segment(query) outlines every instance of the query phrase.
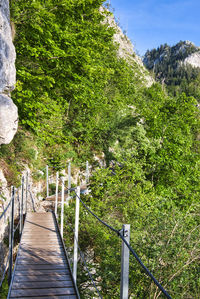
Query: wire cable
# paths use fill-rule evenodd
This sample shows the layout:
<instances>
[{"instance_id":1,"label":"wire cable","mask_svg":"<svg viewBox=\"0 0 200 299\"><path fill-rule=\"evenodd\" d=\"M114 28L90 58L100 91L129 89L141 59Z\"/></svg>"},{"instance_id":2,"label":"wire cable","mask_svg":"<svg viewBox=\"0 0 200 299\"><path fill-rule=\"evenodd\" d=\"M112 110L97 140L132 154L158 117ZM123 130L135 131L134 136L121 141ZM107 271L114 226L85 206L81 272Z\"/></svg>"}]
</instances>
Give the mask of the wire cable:
<instances>
[{"instance_id":1,"label":"wire cable","mask_svg":"<svg viewBox=\"0 0 200 299\"><path fill-rule=\"evenodd\" d=\"M32 194L33 193L29 190L27 191L29 192L31 199L34 213L35 212L36 212L35 208L34 201Z\"/></svg>"},{"instance_id":2,"label":"wire cable","mask_svg":"<svg viewBox=\"0 0 200 299\"><path fill-rule=\"evenodd\" d=\"M11 197L10 201L7 206L4 210L2 214L0 216L0 221L6 213L11 203L12 199ZM17 198L18 204L20 204L18 195Z\"/></svg>"},{"instance_id":3,"label":"wire cable","mask_svg":"<svg viewBox=\"0 0 200 299\"><path fill-rule=\"evenodd\" d=\"M12 199L11 199L7 206L4 210L0 217L0 221L6 213L11 203Z\"/></svg>"},{"instance_id":4,"label":"wire cable","mask_svg":"<svg viewBox=\"0 0 200 299\"><path fill-rule=\"evenodd\" d=\"M133 249L125 239L121 233L121 230L117 230L111 226L106 223L102 220L90 210L87 206L82 200L76 192L75 192L77 197L78 197L80 201L87 210L91 214L100 222L105 226L117 234L127 246L129 250L134 256L146 273L154 282L165 296L169 299L172 299L170 295L167 292L162 286L151 273L148 269L142 262L140 258L138 256Z\"/></svg>"},{"instance_id":5,"label":"wire cable","mask_svg":"<svg viewBox=\"0 0 200 299\"><path fill-rule=\"evenodd\" d=\"M93 285L97 292L99 296L99 298L103 299L101 298L103 298L98 289L92 276L92 275L89 270L87 266L86 259L85 261L84 254L81 249L78 242L76 236L75 238L75 234L74 236L80 253L80 256L83 262L86 269L91 280ZM66 220L66 222L70 228L73 233L74 233L74 230L68 222Z\"/></svg>"},{"instance_id":6,"label":"wire cable","mask_svg":"<svg viewBox=\"0 0 200 299\"><path fill-rule=\"evenodd\" d=\"M76 195L79 199L80 201L90 214L91 214L100 222L105 226L114 232L118 235L119 235L120 230L118 230L114 228L102 220L95 214L93 214L95 213L91 211L87 206L81 199L76 192L77 191L74 191Z\"/></svg>"},{"instance_id":7,"label":"wire cable","mask_svg":"<svg viewBox=\"0 0 200 299\"><path fill-rule=\"evenodd\" d=\"M154 282L162 292L168 299L172 299L170 295L167 292L162 286L151 273L148 269L142 262L141 260L130 245L129 244L126 239L125 239L121 233L120 231L119 234L119 235L123 242L125 243L129 250L134 256L146 273Z\"/></svg>"},{"instance_id":8,"label":"wire cable","mask_svg":"<svg viewBox=\"0 0 200 299\"><path fill-rule=\"evenodd\" d=\"M19 227L20 223L20 220L19 220L17 225L14 231L14 235L15 233Z\"/></svg>"}]
</instances>

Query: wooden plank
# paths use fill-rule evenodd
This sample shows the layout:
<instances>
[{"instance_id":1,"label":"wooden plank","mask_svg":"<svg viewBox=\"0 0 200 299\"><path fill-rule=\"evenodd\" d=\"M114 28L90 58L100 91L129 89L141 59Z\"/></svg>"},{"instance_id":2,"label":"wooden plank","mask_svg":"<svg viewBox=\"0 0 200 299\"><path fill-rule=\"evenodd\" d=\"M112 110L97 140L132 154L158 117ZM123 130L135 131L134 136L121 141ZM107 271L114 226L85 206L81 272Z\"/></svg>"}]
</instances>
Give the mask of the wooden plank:
<instances>
[{"instance_id":1,"label":"wooden plank","mask_svg":"<svg viewBox=\"0 0 200 299\"><path fill-rule=\"evenodd\" d=\"M61 249L62 247L61 245L57 244L54 246L53 244L49 246L44 245L46 244L42 244L39 246L36 245L38 244L27 245L29 244L24 244L20 247L24 250L28 250L35 249L35 248L39 250L40 248L42 249L46 249L44 248L49 249L54 249L58 250L56 249Z\"/></svg>"},{"instance_id":2,"label":"wooden plank","mask_svg":"<svg viewBox=\"0 0 200 299\"><path fill-rule=\"evenodd\" d=\"M55 240L49 240L48 242L48 240L44 242L40 241L41 242L36 242L29 240L31 241L27 242L23 241L21 244L21 246L28 245L28 246L37 245L38 247L43 246L53 246L57 245L55 246L60 246L62 243L57 240L53 241Z\"/></svg>"},{"instance_id":3,"label":"wooden plank","mask_svg":"<svg viewBox=\"0 0 200 299\"><path fill-rule=\"evenodd\" d=\"M29 252L19 253L19 255L17 256L22 257L33 257L31 256L36 257L43 257L41 258L49 257L64 256L64 254L62 250L60 252L56 250L47 251L45 250L38 250L36 251Z\"/></svg>"},{"instance_id":4,"label":"wooden plank","mask_svg":"<svg viewBox=\"0 0 200 299\"><path fill-rule=\"evenodd\" d=\"M50 218L44 221L42 221L42 220L38 218L36 219L37 218L33 218L31 219L27 219L26 221L26 225L32 224L35 223L40 223L38 224L42 223L40 224L46 223L44 224L49 223L53 224L54 223L53 219L50 219Z\"/></svg>"},{"instance_id":5,"label":"wooden plank","mask_svg":"<svg viewBox=\"0 0 200 299\"><path fill-rule=\"evenodd\" d=\"M17 264L16 269L18 271L24 271L41 270L52 270L52 271L60 269L61 270L65 270L66 268L66 267L63 263L61 264L49 264L43 265L45 264L41 264L37 265L39 264L23 265ZM68 267L67 268L68 270Z\"/></svg>"},{"instance_id":6,"label":"wooden plank","mask_svg":"<svg viewBox=\"0 0 200 299\"><path fill-rule=\"evenodd\" d=\"M27 229L33 228L37 230L38 229L45 229L52 228L52 229L54 228L55 230L55 226L54 223L50 222L51 221L44 223L43 221L43 223L39 221L30 221L32 222L27 222L26 227L25 225L24 229L29 230Z\"/></svg>"},{"instance_id":7,"label":"wooden plank","mask_svg":"<svg viewBox=\"0 0 200 299\"><path fill-rule=\"evenodd\" d=\"M61 244L61 240L58 239L54 237L42 238L44 236L41 236L42 239L43 240L34 238L30 239L32 238L28 239L23 239L21 240L21 244L25 243L29 244L30 242L35 243L41 243L39 244L43 243L52 242L56 242L60 244Z\"/></svg>"},{"instance_id":8,"label":"wooden plank","mask_svg":"<svg viewBox=\"0 0 200 299\"><path fill-rule=\"evenodd\" d=\"M10 298L30 298L40 298L77 299L77 297L68 263L65 256L64 249L56 228L54 219L50 213L43 213L39 214L29 213L26 219L18 254L17 263L15 267L15 275L13 281Z\"/></svg>"},{"instance_id":9,"label":"wooden plank","mask_svg":"<svg viewBox=\"0 0 200 299\"><path fill-rule=\"evenodd\" d=\"M37 258L35 259L40 258L44 259L48 258L52 258L56 257L54 258L60 257L65 259L65 256L63 252L59 254L57 251L48 251L48 253L44 252L38 252L40 253L34 252L23 252L18 254L18 257L19 259L24 258L25 260L28 259Z\"/></svg>"},{"instance_id":10,"label":"wooden plank","mask_svg":"<svg viewBox=\"0 0 200 299\"><path fill-rule=\"evenodd\" d=\"M23 239L21 240L21 244L37 243L41 244L43 243L52 242L50 243L55 242L56 242L60 244L61 242L58 238L52 237L45 238L47 237L42 238L44 237L41 235L41 239L29 238L31 239Z\"/></svg>"},{"instance_id":11,"label":"wooden plank","mask_svg":"<svg viewBox=\"0 0 200 299\"><path fill-rule=\"evenodd\" d=\"M31 237L29 238L36 236L42 236L40 235L44 236L44 234L46 235L50 233L51 234L57 235L56 234L56 230L52 229L47 229L49 230L43 229L38 230L32 229L28 229L30 230L26 230L24 233L24 235L27 234L25 235Z\"/></svg>"},{"instance_id":12,"label":"wooden plank","mask_svg":"<svg viewBox=\"0 0 200 299\"><path fill-rule=\"evenodd\" d=\"M46 296L41 296L43 297L38 296L34 297L30 296L31 297L20 297L20 299L49 299L47 298L56 299L77 299L77 296L75 295L68 295L70 296L66 295L65 296L59 295L61 296L57 295L59 296L53 295L50 296L52 297Z\"/></svg>"},{"instance_id":13,"label":"wooden plank","mask_svg":"<svg viewBox=\"0 0 200 299\"><path fill-rule=\"evenodd\" d=\"M35 289L52 288L60 288L73 287L73 284L71 280L55 281L56 280L52 281L35 281L34 283L32 282L14 282L13 285L13 289L32 289L37 288Z\"/></svg>"},{"instance_id":14,"label":"wooden plank","mask_svg":"<svg viewBox=\"0 0 200 299\"><path fill-rule=\"evenodd\" d=\"M23 241L28 241L32 240L37 241L41 241L41 237L42 239L42 241L49 240L57 240L61 241L60 240L57 236L56 234L48 235L47 236L42 234L40 234L40 237L33 235L31 235L27 237L24 237L20 240Z\"/></svg>"},{"instance_id":15,"label":"wooden plank","mask_svg":"<svg viewBox=\"0 0 200 299\"><path fill-rule=\"evenodd\" d=\"M56 234L54 233L51 234L46 235L48 234L46 234L41 236L40 234L40 236L30 235L22 237L21 241L27 241L31 240L40 241L42 236L42 240L50 240L48 239L56 240L60 240Z\"/></svg>"},{"instance_id":16,"label":"wooden plank","mask_svg":"<svg viewBox=\"0 0 200 299\"><path fill-rule=\"evenodd\" d=\"M32 228L37 230L38 228L38 230L41 229L47 229L45 230L51 229L55 229L55 228L54 224L48 223L32 222L31 222L24 228L27 230Z\"/></svg>"},{"instance_id":17,"label":"wooden plank","mask_svg":"<svg viewBox=\"0 0 200 299\"><path fill-rule=\"evenodd\" d=\"M30 241L34 242L32 241L37 242L41 242L41 241L45 242L50 240L55 241L60 241L58 242L62 241L58 238L57 238L56 234L54 237L54 235L52 236L48 236L40 235L40 238L37 237L37 238L33 236L31 236L28 238L23 238L22 237L21 242L30 242Z\"/></svg>"},{"instance_id":18,"label":"wooden plank","mask_svg":"<svg viewBox=\"0 0 200 299\"><path fill-rule=\"evenodd\" d=\"M44 229L42 233L43 237L46 237L53 236L58 238L58 236L56 232L57 231L44 231ZM41 236L42 235L35 235L35 233L31 233L34 231L32 230L30 234L26 233L25 236L24 234L22 238L30 238L34 237L35 238L39 238L40 240Z\"/></svg>"},{"instance_id":19,"label":"wooden plank","mask_svg":"<svg viewBox=\"0 0 200 299\"><path fill-rule=\"evenodd\" d=\"M51 274L53 273L43 276L40 275L40 276L31 275L27 276L28 275L22 276L24 275L18 275L14 277L14 282L34 282L39 281L50 282L54 282L56 279L56 281L71 280L71 275L69 274Z\"/></svg>"},{"instance_id":20,"label":"wooden plank","mask_svg":"<svg viewBox=\"0 0 200 299\"><path fill-rule=\"evenodd\" d=\"M39 222L37 223L31 222L33 223L27 223L29 224L25 225L23 230L25 231L29 231L31 228L35 230L39 230L44 231L46 230L46 232L51 232L51 230L47 231L49 230L47 228L49 227L55 230L55 224L53 223L49 224L51 223L47 224L39 224Z\"/></svg>"},{"instance_id":21,"label":"wooden plank","mask_svg":"<svg viewBox=\"0 0 200 299\"><path fill-rule=\"evenodd\" d=\"M19 298L22 296L33 296L31 297L38 296L44 296L61 295L74 295L75 293L75 292L74 288L69 287L67 288L57 288L39 289L22 289L18 290L12 289L10 298Z\"/></svg>"},{"instance_id":22,"label":"wooden plank","mask_svg":"<svg viewBox=\"0 0 200 299\"><path fill-rule=\"evenodd\" d=\"M56 232L55 227L56 226L51 225L53 226L44 225L34 224L34 226L32 225L28 226L24 229L25 231L25 233L30 232L30 233L33 232Z\"/></svg>"},{"instance_id":23,"label":"wooden plank","mask_svg":"<svg viewBox=\"0 0 200 299\"><path fill-rule=\"evenodd\" d=\"M54 263L58 264L62 263L67 265L67 264L64 258L52 258L46 257L45 259L40 257L41 258L27 258L29 259L22 258L18 258L17 262L17 266L19 263L19 265L23 265L40 264L56 264Z\"/></svg>"},{"instance_id":24,"label":"wooden plank","mask_svg":"<svg viewBox=\"0 0 200 299\"><path fill-rule=\"evenodd\" d=\"M52 271L53 270L36 270L24 271L20 270L22 271L17 271L16 270L15 275L19 276L18 275L45 275L52 274ZM68 269L63 270L59 269L54 270L53 272L55 275L58 274L68 274L70 273Z\"/></svg>"}]
</instances>

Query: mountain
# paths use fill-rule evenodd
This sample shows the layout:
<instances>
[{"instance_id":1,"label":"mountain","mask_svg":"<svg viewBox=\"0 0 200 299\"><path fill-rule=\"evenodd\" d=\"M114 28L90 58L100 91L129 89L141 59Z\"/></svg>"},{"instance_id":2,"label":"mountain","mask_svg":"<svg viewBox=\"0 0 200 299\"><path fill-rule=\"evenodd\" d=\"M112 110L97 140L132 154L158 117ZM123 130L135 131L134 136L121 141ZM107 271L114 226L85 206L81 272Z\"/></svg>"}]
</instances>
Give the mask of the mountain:
<instances>
[{"instance_id":1,"label":"mountain","mask_svg":"<svg viewBox=\"0 0 200 299\"><path fill-rule=\"evenodd\" d=\"M130 63L128 64L134 68L137 67L137 72L135 72L136 79L140 81L140 84L142 84L147 87L149 87L154 83L154 79L146 69L143 63L141 58L135 53L133 44L126 34L125 35L123 31L117 23L113 14L108 13L105 20L105 23L108 23L110 27L112 27L115 31L113 38L114 43L118 45L118 57L124 59ZM101 11L104 12L109 12L103 7L101 7Z\"/></svg>"},{"instance_id":2,"label":"mountain","mask_svg":"<svg viewBox=\"0 0 200 299\"><path fill-rule=\"evenodd\" d=\"M198 83L198 79L200 75L200 48L196 46L190 41L181 41L172 47L167 44L162 45L156 49L148 50L143 58L143 62L147 69L153 72L156 80L166 84L169 91L175 93L184 91L188 95L192 95L199 98L199 92L200 91L196 92L196 87Z\"/></svg>"}]
</instances>

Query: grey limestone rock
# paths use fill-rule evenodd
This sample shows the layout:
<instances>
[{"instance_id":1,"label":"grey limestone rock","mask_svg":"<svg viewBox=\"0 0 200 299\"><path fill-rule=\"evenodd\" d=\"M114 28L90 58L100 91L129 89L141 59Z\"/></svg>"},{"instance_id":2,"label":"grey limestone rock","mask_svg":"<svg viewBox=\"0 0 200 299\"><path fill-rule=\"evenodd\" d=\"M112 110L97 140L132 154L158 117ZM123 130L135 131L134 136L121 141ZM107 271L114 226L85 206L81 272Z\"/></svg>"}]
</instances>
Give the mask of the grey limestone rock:
<instances>
[{"instance_id":1,"label":"grey limestone rock","mask_svg":"<svg viewBox=\"0 0 200 299\"><path fill-rule=\"evenodd\" d=\"M200 68L200 52L196 52L192 54L185 59L184 62L185 65L190 64L191 66Z\"/></svg>"},{"instance_id":2,"label":"grey limestone rock","mask_svg":"<svg viewBox=\"0 0 200 299\"><path fill-rule=\"evenodd\" d=\"M1 93L13 91L16 80L16 74L15 63L16 55L14 46L12 40L12 36L10 22L9 5L9 1L7 0L1 0L0 3L0 91Z\"/></svg>"},{"instance_id":3,"label":"grey limestone rock","mask_svg":"<svg viewBox=\"0 0 200 299\"><path fill-rule=\"evenodd\" d=\"M5 95L0 94L0 144L7 144L11 142L17 130L18 124L18 114L16 104L15 106L12 100L12 99Z\"/></svg>"},{"instance_id":4,"label":"grey limestone rock","mask_svg":"<svg viewBox=\"0 0 200 299\"><path fill-rule=\"evenodd\" d=\"M0 144L6 144L10 142L13 138L17 130L18 119L17 108L14 104L11 98L9 97L10 93L14 88L16 81L16 74L15 63L16 55L14 46L12 40L12 35L10 23L9 0L0 0Z\"/></svg>"},{"instance_id":5,"label":"grey limestone rock","mask_svg":"<svg viewBox=\"0 0 200 299\"><path fill-rule=\"evenodd\" d=\"M140 70L140 74L138 75L139 77L137 78L145 84L145 86L149 87L154 83L154 79L153 78L150 74L145 68L143 64L142 59L134 52L134 48L132 43L127 36L123 33L122 29L118 26L115 20L113 15L108 15L105 20L104 23L108 23L109 26L114 28L115 29L115 33L113 37L114 43L118 44L118 55L120 58L124 58L125 60L129 62L129 64L134 66L134 64L138 65ZM103 14L106 9L102 7L101 8L100 10Z\"/></svg>"}]
</instances>

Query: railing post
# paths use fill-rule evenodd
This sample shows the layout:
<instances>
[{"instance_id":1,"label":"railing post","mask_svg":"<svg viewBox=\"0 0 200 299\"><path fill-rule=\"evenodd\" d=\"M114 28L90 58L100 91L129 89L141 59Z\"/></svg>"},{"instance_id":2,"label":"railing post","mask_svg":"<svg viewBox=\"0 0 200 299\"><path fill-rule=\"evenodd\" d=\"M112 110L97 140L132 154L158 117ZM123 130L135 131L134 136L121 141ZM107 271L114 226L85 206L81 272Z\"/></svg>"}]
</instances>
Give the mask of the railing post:
<instances>
[{"instance_id":1,"label":"railing post","mask_svg":"<svg viewBox=\"0 0 200 299\"><path fill-rule=\"evenodd\" d=\"M14 236L14 209L15 193L15 189L12 185L12 193L11 208L10 221L9 238L9 269L8 278L9 284L10 284L12 277L13 258L13 254Z\"/></svg>"},{"instance_id":2,"label":"railing post","mask_svg":"<svg viewBox=\"0 0 200 299\"><path fill-rule=\"evenodd\" d=\"M63 239L63 229L64 215L64 191L65 187L64 183L65 183L63 176L62 179L62 193L61 197L62 195L61 204L61 235Z\"/></svg>"},{"instance_id":3,"label":"railing post","mask_svg":"<svg viewBox=\"0 0 200 299\"><path fill-rule=\"evenodd\" d=\"M47 198L49 195L49 176L48 169L48 165L46 165L46 190Z\"/></svg>"},{"instance_id":4,"label":"railing post","mask_svg":"<svg viewBox=\"0 0 200 299\"><path fill-rule=\"evenodd\" d=\"M74 241L74 254L73 271L73 277L76 284L77 276L77 271L78 253L78 234L79 220L79 216L80 198L80 187L77 187L76 203L75 220L75 224Z\"/></svg>"},{"instance_id":5,"label":"railing post","mask_svg":"<svg viewBox=\"0 0 200 299\"><path fill-rule=\"evenodd\" d=\"M23 224L23 205L24 189L24 176L22 176L21 189L21 194L20 209L20 235L22 234Z\"/></svg>"},{"instance_id":6,"label":"railing post","mask_svg":"<svg viewBox=\"0 0 200 299\"><path fill-rule=\"evenodd\" d=\"M122 239L122 246L121 265L121 278L120 295L120 299L128 299L129 281L129 250L126 244L125 244ZM123 235L127 242L130 243L130 225L128 224L124 224L123 227L122 232L123 230Z\"/></svg>"},{"instance_id":7,"label":"railing post","mask_svg":"<svg viewBox=\"0 0 200 299\"><path fill-rule=\"evenodd\" d=\"M18 207L18 211L19 221L20 219L20 200L19 189L21 188L17 188L17 197Z\"/></svg>"},{"instance_id":8,"label":"railing post","mask_svg":"<svg viewBox=\"0 0 200 299\"><path fill-rule=\"evenodd\" d=\"M59 178L59 174L60 173L56 172L56 191L55 206L55 215L57 219L57 211L58 197L58 192Z\"/></svg>"},{"instance_id":9,"label":"railing post","mask_svg":"<svg viewBox=\"0 0 200 299\"><path fill-rule=\"evenodd\" d=\"M29 176L28 178L29 175L27 170L26 175L26 197L25 210L25 215L27 213L28 199L28 182Z\"/></svg>"},{"instance_id":10,"label":"railing post","mask_svg":"<svg viewBox=\"0 0 200 299\"><path fill-rule=\"evenodd\" d=\"M69 203L70 197L71 182L71 162L69 162L68 167L68 191L67 204Z\"/></svg>"},{"instance_id":11,"label":"railing post","mask_svg":"<svg viewBox=\"0 0 200 299\"><path fill-rule=\"evenodd\" d=\"M30 197L32 204L32 209L35 213L36 212L35 208L34 199L31 192L30 188L30 184L28 185L28 189L30 196Z\"/></svg>"}]
</instances>

